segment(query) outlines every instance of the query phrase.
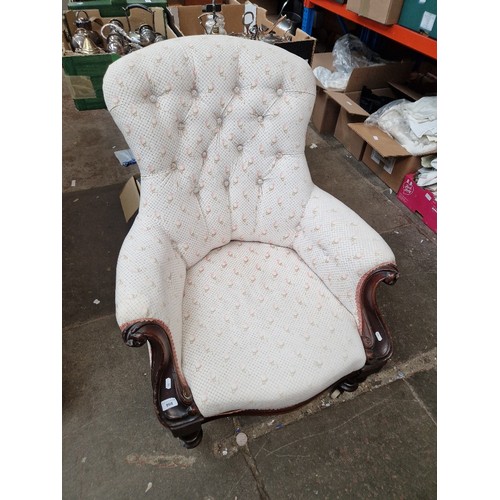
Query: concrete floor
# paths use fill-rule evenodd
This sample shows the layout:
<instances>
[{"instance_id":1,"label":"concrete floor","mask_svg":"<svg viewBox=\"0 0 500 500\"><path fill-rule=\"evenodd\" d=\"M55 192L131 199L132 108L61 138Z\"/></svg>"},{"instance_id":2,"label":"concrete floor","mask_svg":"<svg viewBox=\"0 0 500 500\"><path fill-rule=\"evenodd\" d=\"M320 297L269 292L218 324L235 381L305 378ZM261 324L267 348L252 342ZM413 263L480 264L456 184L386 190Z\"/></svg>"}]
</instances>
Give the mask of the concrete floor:
<instances>
[{"instance_id":1,"label":"concrete floor","mask_svg":"<svg viewBox=\"0 0 500 500\"><path fill-rule=\"evenodd\" d=\"M394 355L383 371L368 380L357 392L332 400L326 392L301 409L282 416L226 418L205 424L202 445L188 451L159 424L153 410L146 349L129 349L123 343L114 316L114 274L118 251L129 228L124 220L119 199L120 189L137 168L120 166L113 153L128 147L106 110L78 112L63 84L63 186L63 442L62 473L64 499L126 500L145 497L152 499L353 499L436 499L436 235L396 199L396 195L361 163L353 159L333 137L320 136L310 127L306 145L317 144L317 148L307 148L306 153L314 182L355 210L384 237L396 255L401 277L394 287L382 286L378 295L379 305L394 339ZM248 446L238 447L234 440L237 427L249 436Z\"/></svg>"}]
</instances>

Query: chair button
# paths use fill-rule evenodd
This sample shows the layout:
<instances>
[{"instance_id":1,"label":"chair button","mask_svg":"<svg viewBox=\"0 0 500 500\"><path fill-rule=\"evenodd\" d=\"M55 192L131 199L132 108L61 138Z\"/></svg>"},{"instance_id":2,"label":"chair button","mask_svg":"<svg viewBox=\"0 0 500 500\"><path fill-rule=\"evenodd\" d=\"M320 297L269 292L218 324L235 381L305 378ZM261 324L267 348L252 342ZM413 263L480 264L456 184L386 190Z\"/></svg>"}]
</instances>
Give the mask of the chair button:
<instances>
[{"instance_id":1,"label":"chair button","mask_svg":"<svg viewBox=\"0 0 500 500\"><path fill-rule=\"evenodd\" d=\"M279 151L276 155L277 160L278 159L281 159L283 156L284 155L280 152Z\"/></svg>"},{"instance_id":2,"label":"chair button","mask_svg":"<svg viewBox=\"0 0 500 500\"><path fill-rule=\"evenodd\" d=\"M157 96L155 95L150 95L149 100L151 101L149 102L156 103L157 101Z\"/></svg>"},{"instance_id":3,"label":"chair button","mask_svg":"<svg viewBox=\"0 0 500 500\"><path fill-rule=\"evenodd\" d=\"M177 165L175 161L171 163L171 170L175 170L177 169Z\"/></svg>"},{"instance_id":4,"label":"chair button","mask_svg":"<svg viewBox=\"0 0 500 500\"><path fill-rule=\"evenodd\" d=\"M282 96L284 92L282 88L278 88L276 92L278 96Z\"/></svg>"},{"instance_id":5,"label":"chair button","mask_svg":"<svg viewBox=\"0 0 500 500\"><path fill-rule=\"evenodd\" d=\"M225 179L223 182L224 187L227 188L229 187L230 183L228 179Z\"/></svg>"},{"instance_id":6,"label":"chair button","mask_svg":"<svg viewBox=\"0 0 500 500\"><path fill-rule=\"evenodd\" d=\"M237 149L240 153L243 149L243 145L241 144L240 144L238 146L237 144Z\"/></svg>"},{"instance_id":7,"label":"chair button","mask_svg":"<svg viewBox=\"0 0 500 500\"><path fill-rule=\"evenodd\" d=\"M194 98L198 97L198 91L195 89L194 88L191 92L192 97Z\"/></svg>"},{"instance_id":8,"label":"chair button","mask_svg":"<svg viewBox=\"0 0 500 500\"><path fill-rule=\"evenodd\" d=\"M222 118L220 117L218 117L216 121L217 125L220 125L218 126L222 125Z\"/></svg>"},{"instance_id":9,"label":"chair button","mask_svg":"<svg viewBox=\"0 0 500 500\"><path fill-rule=\"evenodd\" d=\"M260 123L262 123L264 119L265 118L261 115L260 114L257 118L257 121Z\"/></svg>"},{"instance_id":10,"label":"chair button","mask_svg":"<svg viewBox=\"0 0 500 500\"><path fill-rule=\"evenodd\" d=\"M179 122L178 125L178 130L184 130L185 128L185 123L183 122Z\"/></svg>"},{"instance_id":11,"label":"chair button","mask_svg":"<svg viewBox=\"0 0 500 500\"><path fill-rule=\"evenodd\" d=\"M263 181L262 177L258 177L257 179L257 183L258 185L262 185L264 181Z\"/></svg>"},{"instance_id":12,"label":"chair button","mask_svg":"<svg viewBox=\"0 0 500 500\"><path fill-rule=\"evenodd\" d=\"M204 150L201 154L202 158L205 158L203 159L207 158L207 152L205 151Z\"/></svg>"},{"instance_id":13,"label":"chair button","mask_svg":"<svg viewBox=\"0 0 500 500\"><path fill-rule=\"evenodd\" d=\"M234 87L233 91L235 94L239 94L240 93L240 89L237 85L236 87Z\"/></svg>"},{"instance_id":14,"label":"chair button","mask_svg":"<svg viewBox=\"0 0 500 500\"><path fill-rule=\"evenodd\" d=\"M194 185L193 192L194 194L198 194L200 192L200 188L197 184L195 187Z\"/></svg>"}]
</instances>

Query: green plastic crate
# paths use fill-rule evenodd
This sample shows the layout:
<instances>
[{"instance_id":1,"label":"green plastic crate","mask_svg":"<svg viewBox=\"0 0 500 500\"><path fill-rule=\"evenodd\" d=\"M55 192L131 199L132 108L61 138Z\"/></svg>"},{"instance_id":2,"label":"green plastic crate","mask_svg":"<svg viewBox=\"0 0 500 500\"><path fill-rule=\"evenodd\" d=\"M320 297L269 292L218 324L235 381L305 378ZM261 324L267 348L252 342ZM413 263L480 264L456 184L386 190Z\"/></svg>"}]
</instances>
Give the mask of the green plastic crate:
<instances>
[{"instance_id":1,"label":"green plastic crate","mask_svg":"<svg viewBox=\"0 0 500 500\"><path fill-rule=\"evenodd\" d=\"M76 13L68 10L63 12L63 47L62 66L64 70L64 76L76 109L82 111L106 108L102 88L103 78L109 65L121 57L117 54L105 53L90 55L75 54L71 49L70 40L74 23L71 20ZM148 2L147 5L152 7L154 12L156 29L162 34L166 34L164 9ZM99 2L95 1L81 2L89 5L86 9L90 12L94 11L102 18L116 17L125 20L123 9L115 16L106 16L100 9L90 8L89 4L103 3L102 0ZM163 0L163 6L167 1Z\"/></svg>"},{"instance_id":2,"label":"green plastic crate","mask_svg":"<svg viewBox=\"0 0 500 500\"><path fill-rule=\"evenodd\" d=\"M401 12L398 22L398 24L414 31L424 33L433 39L437 39L437 0L405 0Z\"/></svg>"},{"instance_id":3,"label":"green plastic crate","mask_svg":"<svg viewBox=\"0 0 500 500\"><path fill-rule=\"evenodd\" d=\"M137 1L133 0L84 0L86 1L68 2L67 6L69 10L75 10L98 9L100 12L102 17L115 17L123 16L124 8L129 5L135 5L140 4L146 7L161 7L166 9L167 5L167 0L155 0L147 1L141 0Z\"/></svg>"},{"instance_id":4,"label":"green plastic crate","mask_svg":"<svg viewBox=\"0 0 500 500\"><path fill-rule=\"evenodd\" d=\"M78 55L67 55L62 57L62 64L67 82L76 108L81 111L106 108L102 88L103 78L109 65L121 56L117 54L97 54L84 56Z\"/></svg>"}]
</instances>

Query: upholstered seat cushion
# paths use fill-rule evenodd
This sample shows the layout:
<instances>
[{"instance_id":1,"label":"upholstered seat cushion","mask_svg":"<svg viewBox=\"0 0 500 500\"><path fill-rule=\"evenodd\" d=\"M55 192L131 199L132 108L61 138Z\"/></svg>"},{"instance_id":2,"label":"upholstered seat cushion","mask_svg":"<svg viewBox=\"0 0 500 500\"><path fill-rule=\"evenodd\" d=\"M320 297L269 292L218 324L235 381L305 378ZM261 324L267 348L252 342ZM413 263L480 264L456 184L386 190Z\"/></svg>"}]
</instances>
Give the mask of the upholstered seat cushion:
<instances>
[{"instance_id":1,"label":"upholstered seat cushion","mask_svg":"<svg viewBox=\"0 0 500 500\"><path fill-rule=\"evenodd\" d=\"M366 359L354 316L347 310L302 260L294 250L265 243L233 241L226 245L213 250L187 272L183 303L182 368L201 413L207 417L230 411L255 409L266 410L285 408L297 404L314 396L342 377L362 367Z\"/></svg>"}]
</instances>

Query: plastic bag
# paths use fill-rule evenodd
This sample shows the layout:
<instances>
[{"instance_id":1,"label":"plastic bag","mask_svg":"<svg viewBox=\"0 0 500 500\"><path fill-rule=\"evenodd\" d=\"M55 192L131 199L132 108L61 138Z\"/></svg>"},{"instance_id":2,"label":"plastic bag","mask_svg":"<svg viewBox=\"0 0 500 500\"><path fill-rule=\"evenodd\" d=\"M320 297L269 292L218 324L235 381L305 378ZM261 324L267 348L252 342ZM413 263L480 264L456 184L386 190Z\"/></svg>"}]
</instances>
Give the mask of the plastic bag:
<instances>
[{"instance_id":1,"label":"plastic bag","mask_svg":"<svg viewBox=\"0 0 500 500\"><path fill-rule=\"evenodd\" d=\"M384 106L364 120L366 124L378 126L382 130L398 141L410 154L417 156L435 153L437 149L437 97L424 97L413 103L404 99L396 100Z\"/></svg>"},{"instance_id":2,"label":"plastic bag","mask_svg":"<svg viewBox=\"0 0 500 500\"><path fill-rule=\"evenodd\" d=\"M131 150L130 149L126 149L126 150L115 151L114 153L116 157L119 161L122 166L127 167L131 165L136 164L136 161Z\"/></svg>"},{"instance_id":3,"label":"plastic bag","mask_svg":"<svg viewBox=\"0 0 500 500\"><path fill-rule=\"evenodd\" d=\"M332 52L332 64L334 72L324 67L318 66L313 71L315 76L325 88L332 88L336 90L344 90L346 86L353 69L356 68L381 64L387 62L370 49L358 38L351 34L347 34L338 39L335 43Z\"/></svg>"},{"instance_id":4,"label":"plastic bag","mask_svg":"<svg viewBox=\"0 0 500 500\"><path fill-rule=\"evenodd\" d=\"M353 35L347 34L338 39L335 44L332 51L333 61L333 67L338 71L350 74L354 68L369 66L373 65L382 64L386 62L376 53L367 47L360 39Z\"/></svg>"}]
</instances>

